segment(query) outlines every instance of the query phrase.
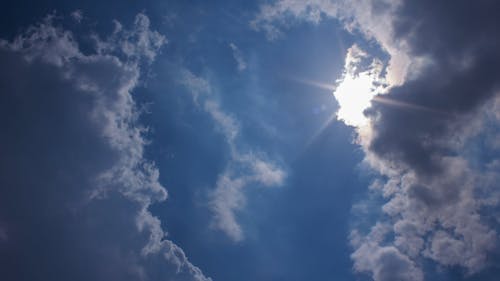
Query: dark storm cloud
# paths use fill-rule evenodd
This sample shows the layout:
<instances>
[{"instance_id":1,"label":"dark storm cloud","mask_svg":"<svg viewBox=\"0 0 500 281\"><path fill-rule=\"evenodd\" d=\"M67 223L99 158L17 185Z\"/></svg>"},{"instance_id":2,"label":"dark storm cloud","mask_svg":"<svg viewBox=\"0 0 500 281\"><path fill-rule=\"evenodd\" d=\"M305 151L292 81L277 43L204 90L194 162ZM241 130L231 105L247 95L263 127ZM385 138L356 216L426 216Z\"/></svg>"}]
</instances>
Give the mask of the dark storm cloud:
<instances>
[{"instance_id":1,"label":"dark storm cloud","mask_svg":"<svg viewBox=\"0 0 500 281\"><path fill-rule=\"evenodd\" d=\"M369 158L379 160L378 169L390 179L381 189L390 201L382 209L395 221L393 228L395 236L394 243L400 251L418 263L422 256L447 266L460 265L470 273L475 273L490 265L488 261L496 248L498 225L488 223L488 219L482 210L488 203L479 194L485 190L494 190L495 186L484 177L498 178L498 171L480 169L478 154L464 154L471 142L477 141L486 126L498 126L498 120L487 119L497 110L493 105L498 101L500 86L500 38L497 31L500 21L496 13L500 6L492 1L455 1L451 4L440 1L404 1L392 18L395 41L404 42L410 58L425 61L419 65L418 75L410 76L403 85L392 88L388 93L373 101L373 105L367 112L372 121L371 129L373 133L366 148ZM496 152L488 146L480 148L494 157ZM358 264L362 259L354 259Z\"/></svg>"},{"instance_id":2,"label":"dark storm cloud","mask_svg":"<svg viewBox=\"0 0 500 281\"><path fill-rule=\"evenodd\" d=\"M152 62L164 41L164 36L150 30L148 17L139 13L131 29L116 29L112 37L105 40L97 39L97 52L87 55L81 53L72 33L54 25L51 17L20 35L13 42L1 41L0 46L0 126L2 136L0 142L0 280L155 280L169 278L177 280L210 280L188 261L182 250L166 238L159 221L147 210L151 203L166 200L166 189L158 182L158 172L154 164L143 157L144 144L143 129L137 120L139 112L131 94L138 83L142 65Z\"/></svg>"},{"instance_id":3,"label":"dark storm cloud","mask_svg":"<svg viewBox=\"0 0 500 281\"><path fill-rule=\"evenodd\" d=\"M487 0L471 1L462 0L450 2L446 1L425 1L404 1L402 6L398 10L393 22L395 33L395 38L407 40L413 53L417 55L433 55L434 59L443 60L456 60L458 56L468 53L479 55L478 51L490 51L497 46L500 40L497 35L500 22L496 12L500 8L500 4L496 1Z\"/></svg>"},{"instance_id":4,"label":"dark storm cloud","mask_svg":"<svg viewBox=\"0 0 500 281\"><path fill-rule=\"evenodd\" d=\"M426 57L430 62L424 69L420 77L392 90L385 98L426 108L432 109L433 113L417 111L376 102L370 112L379 118L374 127L376 134L370 145L370 150L383 158L401 161L411 168L422 174L431 174L440 172L439 156L449 156L457 154L449 143L460 138L459 134L467 130L477 109L497 94L500 86L500 37L497 30L500 20L496 13L500 5L490 1L456 1L451 4L446 4L442 1L405 1L394 21L396 39L407 41L413 56Z\"/></svg>"}]
</instances>

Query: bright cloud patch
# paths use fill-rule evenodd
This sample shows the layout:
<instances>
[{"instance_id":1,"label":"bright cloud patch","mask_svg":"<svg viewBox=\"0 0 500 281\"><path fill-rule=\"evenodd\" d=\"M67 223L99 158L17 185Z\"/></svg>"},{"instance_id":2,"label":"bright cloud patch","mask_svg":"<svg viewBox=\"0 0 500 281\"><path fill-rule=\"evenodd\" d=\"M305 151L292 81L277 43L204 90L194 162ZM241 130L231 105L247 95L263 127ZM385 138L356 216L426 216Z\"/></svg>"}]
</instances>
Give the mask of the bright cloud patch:
<instances>
[{"instance_id":1,"label":"bright cloud patch","mask_svg":"<svg viewBox=\"0 0 500 281\"><path fill-rule=\"evenodd\" d=\"M371 106L371 102L374 96L383 92L384 88L381 73L383 69L383 65L380 61L375 59L367 66L362 65L368 58L367 53L363 52L358 46L354 45L348 51L346 56L343 77L337 81L337 85L333 94L339 105L339 109L337 113L337 118L349 125L357 127L362 127L368 125L368 118L364 115L364 111Z\"/></svg>"}]
</instances>

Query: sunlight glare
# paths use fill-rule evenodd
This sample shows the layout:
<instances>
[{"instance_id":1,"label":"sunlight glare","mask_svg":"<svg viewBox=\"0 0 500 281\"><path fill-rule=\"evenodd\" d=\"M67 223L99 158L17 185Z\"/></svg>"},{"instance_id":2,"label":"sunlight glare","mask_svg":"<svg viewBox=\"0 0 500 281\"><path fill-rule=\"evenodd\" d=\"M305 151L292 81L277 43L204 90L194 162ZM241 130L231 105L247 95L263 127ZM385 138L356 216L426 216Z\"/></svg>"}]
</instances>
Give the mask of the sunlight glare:
<instances>
[{"instance_id":1,"label":"sunlight glare","mask_svg":"<svg viewBox=\"0 0 500 281\"><path fill-rule=\"evenodd\" d=\"M347 74L334 92L333 93L340 106L336 117L348 125L358 127L366 125L368 121L367 117L362 113L370 106L372 98L377 94L373 87L373 79L368 73L361 73L356 77Z\"/></svg>"},{"instance_id":2,"label":"sunlight glare","mask_svg":"<svg viewBox=\"0 0 500 281\"><path fill-rule=\"evenodd\" d=\"M337 119L342 121L347 125L360 128L367 125L369 120L364 114L364 111L371 106L371 101L375 96L384 92L384 78L381 76L383 65L380 60L374 59L360 71L359 69L369 58L366 52L362 51L358 46L354 45L348 51L344 68L343 77L337 81L337 86L333 94L339 105L337 113Z\"/></svg>"}]
</instances>

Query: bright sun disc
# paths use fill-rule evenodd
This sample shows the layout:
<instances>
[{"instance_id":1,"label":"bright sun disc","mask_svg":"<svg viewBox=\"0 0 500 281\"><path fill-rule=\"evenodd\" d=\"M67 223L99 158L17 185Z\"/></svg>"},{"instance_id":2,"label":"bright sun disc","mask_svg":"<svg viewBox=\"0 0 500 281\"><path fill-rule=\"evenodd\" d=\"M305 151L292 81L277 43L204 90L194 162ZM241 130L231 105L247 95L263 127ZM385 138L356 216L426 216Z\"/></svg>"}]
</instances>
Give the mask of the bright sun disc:
<instances>
[{"instance_id":1,"label":"bright sun disc","mask_svg":"<svg viewBox=\"0 0 500 281\"><path fill-rule=\"evenodd\" d=\"M338 102L339 104L339 109L337 113L337 118L346 124L351 126L360 127L365 125L369 122L367 118L362 112L369 107L372 99L377 93L373 86L374 78L367 73L363 72L356 76L353 76L349 74L345 75L344 79L340 82L333 94Z\"/></svg>"}]
</instances>

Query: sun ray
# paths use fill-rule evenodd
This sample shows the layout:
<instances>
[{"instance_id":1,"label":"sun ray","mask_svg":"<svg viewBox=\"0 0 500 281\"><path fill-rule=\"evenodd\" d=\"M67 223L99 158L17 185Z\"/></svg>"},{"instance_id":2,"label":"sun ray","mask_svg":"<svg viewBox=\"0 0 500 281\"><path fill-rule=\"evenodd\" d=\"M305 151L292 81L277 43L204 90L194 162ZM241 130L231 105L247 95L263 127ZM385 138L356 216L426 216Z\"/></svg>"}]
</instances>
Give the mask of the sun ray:
<instances>
[{"instance_id":1,"label":"sun ray","mask_svg":"<svg viewBox=\"0 0 500 281\"><path fill-rule=\"evenodd\" d=\"M311 86L325 90L326 90L329 92L334 91L336 87L336 85L334 84L327 83L310 79L304 78L292 77L288 77L288 79L292 80L292 81Z\"/></svg>"},{"instance_id":2,"label":"sun ray","mask_svg":"<svg viewBox=\"0 0 500 281\"><path fill-rule=\"evenodd\" d=\"M385 96L378 95L374 97L373 96L372 102L385 104L387 105L404 108L414 110L424 111L437 114L448 114L448 113L431 108L423 106L405 102L400 101L389 98Z\"/></svg>"},{"instance_id":3,"label":"sun ray","mask_svg":"<svg viewBox=\"0 0 500 281\"><path fill-rule=\"evenodd\" d=\"M309 147L312 143L316 142L315 141L323 132L336 118L337 116L335 112L328 117L316 131L308 140L306 144L306 147Z\"/></svg>"}]
</instances>

